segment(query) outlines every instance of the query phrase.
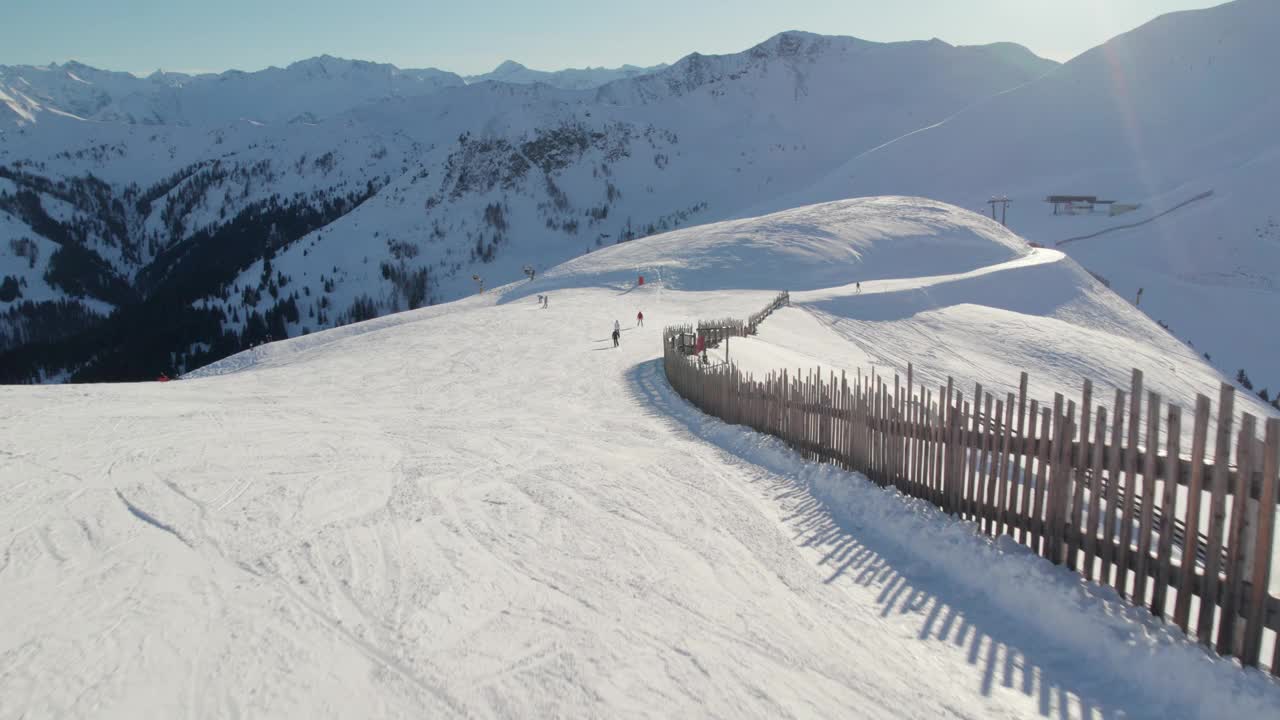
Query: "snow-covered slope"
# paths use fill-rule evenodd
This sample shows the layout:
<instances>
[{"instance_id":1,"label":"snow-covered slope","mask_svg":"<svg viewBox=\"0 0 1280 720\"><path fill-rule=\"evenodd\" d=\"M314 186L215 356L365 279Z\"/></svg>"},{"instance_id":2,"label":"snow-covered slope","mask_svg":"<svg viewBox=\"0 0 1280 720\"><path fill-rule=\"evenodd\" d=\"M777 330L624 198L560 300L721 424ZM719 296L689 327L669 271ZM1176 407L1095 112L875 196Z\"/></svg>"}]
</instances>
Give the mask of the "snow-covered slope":
<instances>
[{"instance_id":1,"label":"snow-covered slope","mask_svg":"<svg viewBox=\"0 0 1280 720\"><path fill-rule=\"evenodd\" d=\"M1058 250L1033 248L1027 241L977 213L924 198L872 197L806 206L761 217L722 222L668 233L572 260L548 272L540 282L515 286L505 297L515 299L561 287L628 284L638 273L680 290L791 290L792 308L777 311L757 338L736 340L732 360L759 374L784 367L901 372L912 362L922 383L945 386L948 376L981 383L992 393L1016 392L1020 371L1032 375L1032 395L1050 400L1055 392L1076 391L1085 377L1100 385L1128 389L1131 368L1144 370L1146 387L1172 401L1189 404L1197 393L1213 394L1224 376L1195 352ZM1276 410L1245 393L1236 410L1264 418ZM762 306L772 292L756 295Z\"/></svg>"},{"instance_id":2,"label":"snow-covered slope","mask_svg":"<svg viewBox=\"0 0 1280 720\"><path fill-rule=\"evenodd\" d=\"M570 261L545 274L545 284L579 286L587 282L628 282L639 272L684 290L752 289L767 290L811 290L900 276L904 266L921 276L969 271L1022 257L1031 251L1026 242L996 224L988 223L959 208L919 198L884 197L849 200L793 209L764 217L722 222L667 233Z\"/></svg>"},{"instance_id":3,"label":"snow-covered slope","mask_svg":"<svg viewBox=\"0 0 1280 720\"><path fill-rule=\"evenodd\" d=\"M522 84L543 83L557 88L577 90L592 89L616 80L630 78L650 73L665 68L667 64L661 64L649 67L640 67L632 65L624 65L617 68L573 68L556 71L534 70L512 60L508 60L499 64L494 70L484 74L465 76L466 83L475 83L489 81Z\"/></svg>"},{"instance_id":4,"label":"snow-covered slope","mask_svg":"<svg viewBox=\"0 0 1280 720\"><path fill-rule=\"evenodd\" d=\"M1239 0L1216 8L1167 15L1088 52L1030 84L981 102L943 122L856 156L813 187L764 204L748 213L852 195L894 193L926 195L976 209L994 195L1012 198L1007 221L1019 233L1046 246L1118 227L1117 231L1060 246L1131 301L1143 289L1141 308L1230 373L1244 367L1260 386L1280 387L1280 335L1258 331L1256 320L1280 313L1280 289L1274 279L1280 268L1280 217L1268 195L1280 174L1280 98L1274 90L1273 68L1280 67L1280 4L1266 0ZM1089 195L1140 207L1123 215L1054 216L1048 195ZM1211 191L1213 195L1146 223L1125 229Z\"/></svg>"},{"instance_id":5,"label":"snow-covered slope","mask_svg":"<svg viewBox=\"0 0 1280 720\"><path fill-rule=\"evenodd\" d=\"M816 207L608 248L537 279L464 300L263 346L173 384L0 388L0 537L6 538L0 577L0 629L0 716L581 716L1274 718L1280 690L1259 672L1244 672L1075 576L848 474L803 464L775 442L703 418L671 394L660 371L662 323L752 312L772 293L735 287L755 263L770 262L778 286L801 287L824 256L834 267L908 284L918 271L979 274L947 296L948 307L996 303L1009 283L973 260L1055 267L1062 287L1074 276L1069 261L1035 252L986 220L935 203L898 198ZM1143 316L1096 302L1097 316L1053 319L1025 307L1005 332L1011 343L1062 321L1089 333L1115 322L1133 339L1158 332ZM663 283L614 284L612 274L632 263L662 269ZM628 326L618 351L605 339L615 317ZM776 315L765 330L802 334L799 325ZM1057 351L1044 353L1032 370L1043 381ZM550 308L538 309L529 294L546 285ZM878 317L882 338L904 321ZM636 309L645 310L647 327L630 328ZM1201 368L1194 357L1177 356L1179 369ZM1078 286L1077 296L1106 294L1094 286Z\"/></svg>"}]
</instances>

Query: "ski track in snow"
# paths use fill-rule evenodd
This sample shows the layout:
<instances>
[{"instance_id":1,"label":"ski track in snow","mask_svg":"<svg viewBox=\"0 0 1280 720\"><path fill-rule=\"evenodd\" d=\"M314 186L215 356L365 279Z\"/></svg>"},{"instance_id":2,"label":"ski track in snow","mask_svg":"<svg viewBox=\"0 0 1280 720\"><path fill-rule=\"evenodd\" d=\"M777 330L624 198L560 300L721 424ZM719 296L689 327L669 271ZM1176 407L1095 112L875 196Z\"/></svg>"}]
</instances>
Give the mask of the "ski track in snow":
<instances>
[{"instance_id":1,"label":"ski track in snow","mask_svg":"<svg viewBox=\"0 0 1280 720\"><path fill-rule=\"evenodd\" d=\"M1280 689L1265 676L1211 655L1141 612L1007 541L990 541L926 505L874 487L859 476L803 462L776 440L706 418L672 393L660 370L660 327L706 316L744 316L760 307L761 291L681 292L658 286L620 296L616 287L568 288L561 276L553 308L533 313L523 287L260 348L198 378L162 384L0 388L0 477L8 511L0 519L0 617L22 621L0 623L0 718L181 716L432 717L976 717L1153 718L1280 717ZM944 296L1002 270L964 270L913 284ZM624 333L619 350L596 354L594 339L640 308L648 326ZM1014 273L1059 272L1061 254L1044 250L1005 264ZM846 301L839 289L802 294L806 307ZM785 311L769 321L785 332L808 333Z\"/></svg>"}]
</instances>

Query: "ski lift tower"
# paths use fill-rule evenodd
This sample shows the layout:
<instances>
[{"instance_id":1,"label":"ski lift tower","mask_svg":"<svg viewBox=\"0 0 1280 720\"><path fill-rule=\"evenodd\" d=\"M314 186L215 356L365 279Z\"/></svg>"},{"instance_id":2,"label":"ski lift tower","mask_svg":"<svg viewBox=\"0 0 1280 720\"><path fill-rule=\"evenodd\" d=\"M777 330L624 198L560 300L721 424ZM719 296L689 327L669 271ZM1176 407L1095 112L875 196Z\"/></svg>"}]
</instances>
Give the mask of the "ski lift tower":
<instances>
[{"instance_id":1,"label":"ski lift tower","mask_svg":"<svg viewBox=\"0 0 1280 720\"><path fill-rule=\"evenodd\" d=\"M991 207L992 220L996 220L996 206L1000 204L1001 210L999 221L1002 225L1007 227L1006 219L1007 213L1007 207L1012 201L1006 196L994 196L987 202Z\"/></svg>"}]
</instances>

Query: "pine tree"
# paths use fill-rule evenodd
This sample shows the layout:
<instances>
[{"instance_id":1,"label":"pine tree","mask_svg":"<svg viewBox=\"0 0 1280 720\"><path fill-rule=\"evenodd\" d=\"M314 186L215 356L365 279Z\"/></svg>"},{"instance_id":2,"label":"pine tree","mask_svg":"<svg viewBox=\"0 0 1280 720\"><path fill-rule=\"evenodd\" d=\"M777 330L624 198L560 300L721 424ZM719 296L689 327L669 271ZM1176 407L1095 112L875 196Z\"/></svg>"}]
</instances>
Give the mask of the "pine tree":
<instances>
[{"instance_id":1,"label":"pine tree","mask_svg":"<svg viewBox=\"0 0 1280 720\"><path fill-rule=\"evenodd\" d=\"M1247 390L1253 390L1253 386L1244 369L1239 369L1236 379L1237 383Z\"/></svg>"}]
</instances>

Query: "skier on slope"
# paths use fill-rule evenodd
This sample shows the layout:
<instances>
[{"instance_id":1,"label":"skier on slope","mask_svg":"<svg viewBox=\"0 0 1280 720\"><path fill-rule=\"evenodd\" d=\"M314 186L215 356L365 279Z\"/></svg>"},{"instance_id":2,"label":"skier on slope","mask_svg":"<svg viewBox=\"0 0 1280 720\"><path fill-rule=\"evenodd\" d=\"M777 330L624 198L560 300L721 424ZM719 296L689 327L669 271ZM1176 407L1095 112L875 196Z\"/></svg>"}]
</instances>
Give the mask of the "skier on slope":
<instances>
[{"instance_id":1,"label":"skier on slope","mask_svg":"<svg viewBox=\"0 0 1280 720\"><path fill-rule=\"evenodd\" d=\"M637 327L644 327L644 316L642 311L639 311L636 316L637 322Z\"/></svg>"},{"instance_id":2,"label":"skier on slope","mask_svg":"<svg viewBox=\"0 0 1280 720\"><path fill-rule=\"evenodd\" d=\"M619 321L615 320L612 335L613 344L615 348L619 346L619 342L620 334L621 330Z\"/></svg>"}]
</instances>

